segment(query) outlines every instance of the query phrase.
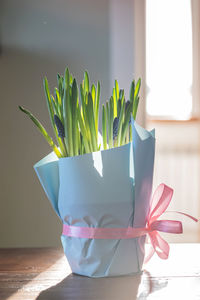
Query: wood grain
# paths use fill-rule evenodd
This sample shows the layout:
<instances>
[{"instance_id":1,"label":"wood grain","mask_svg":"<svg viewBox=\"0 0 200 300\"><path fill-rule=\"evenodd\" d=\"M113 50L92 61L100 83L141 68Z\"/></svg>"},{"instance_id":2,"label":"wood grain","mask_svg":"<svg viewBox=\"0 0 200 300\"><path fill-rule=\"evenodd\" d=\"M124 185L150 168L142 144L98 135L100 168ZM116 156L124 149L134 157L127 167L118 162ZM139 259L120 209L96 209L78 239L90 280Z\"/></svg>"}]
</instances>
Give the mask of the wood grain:
<instances>
[{"instance_id":1,"label":"wood grain","mask_svg":"<svg viewBox=\"0 0 200 300\"><path fill-rule=\"evenodd\" d=\"M0 299L18 300L26 299L53 300L71 299L84 300L108 300L161 299L200 299L200 244L172 244L171 249L170 258L166 261L161 260L155 256L151 260L145 267L145 269L141 275L94 279L72 274L70 268L64 255L62 249L44 248L10 249L0 249Z\"/></svg>"}]
</instances>

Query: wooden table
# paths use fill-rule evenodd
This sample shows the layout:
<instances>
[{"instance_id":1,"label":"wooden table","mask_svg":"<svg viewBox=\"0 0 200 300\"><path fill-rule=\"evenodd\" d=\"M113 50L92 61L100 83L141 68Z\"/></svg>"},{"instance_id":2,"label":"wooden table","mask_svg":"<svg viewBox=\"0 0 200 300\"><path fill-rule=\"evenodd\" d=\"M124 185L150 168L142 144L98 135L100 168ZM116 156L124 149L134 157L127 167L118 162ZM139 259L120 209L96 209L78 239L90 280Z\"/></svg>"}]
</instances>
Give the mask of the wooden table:
<instances>
[{"instance_id":1,"label":"wooden table","mask_svg":"<svg viewBox=\"0 0 200 300\"><path fill-rule=\"evenodd\" d=\"M112 300L157 299L161 300L168 299L185 299L189 300L194 299L200 299L200 244L172 244L169 259L164 261L155 256L151 260L146 266L142 275L132 276L93 279L71 274L71 271L63 254L62 249L46 248L14 249L0 249L0 300L11 299L17 300L30 299L49 300L53 299L60 300L64 299L91 300Z\"/></svg>"}]
</instances>

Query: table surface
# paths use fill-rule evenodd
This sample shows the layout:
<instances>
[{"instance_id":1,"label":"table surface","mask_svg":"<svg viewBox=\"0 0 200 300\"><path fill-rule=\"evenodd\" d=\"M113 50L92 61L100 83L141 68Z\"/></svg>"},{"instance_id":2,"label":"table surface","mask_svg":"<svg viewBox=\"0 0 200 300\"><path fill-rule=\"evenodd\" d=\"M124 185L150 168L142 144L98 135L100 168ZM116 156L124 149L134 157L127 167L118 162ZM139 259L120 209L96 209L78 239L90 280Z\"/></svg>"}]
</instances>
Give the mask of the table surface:
<instances>
[{"instance_id":1,"label":"table surface","mask_svg":"<svg viewBox=\"0 0 200 300\"><path fill-rule=\"evenodd\" d=\"M162 260L155 256L150 261L144 268L142 275L94 279L72 274L70 268L64 255L62 249L50 248L1 249L0 250L0 299L27 300L31 299L60 300L64 299L91 300L108 300L161 299L179 299L183 300L200 299L200 244L172 244L170 247L170 255L168 260Z\"/></svg>"}]
</instances>

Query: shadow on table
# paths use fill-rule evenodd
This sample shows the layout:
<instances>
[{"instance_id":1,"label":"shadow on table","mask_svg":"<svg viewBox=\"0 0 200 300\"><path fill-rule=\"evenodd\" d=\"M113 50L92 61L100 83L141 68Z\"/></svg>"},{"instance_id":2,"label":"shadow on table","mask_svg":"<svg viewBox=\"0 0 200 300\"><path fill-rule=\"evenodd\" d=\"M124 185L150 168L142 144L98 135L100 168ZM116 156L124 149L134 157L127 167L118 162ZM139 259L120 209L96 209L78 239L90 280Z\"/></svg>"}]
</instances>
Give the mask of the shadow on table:
<instances>
[{"instance_id":1,"label":"shadow on table","mask_svg":"<svg viewBox=\"0 0 200 300\"><path fill-rule=\"evenodd\" d=\"M49 300L56 299L62 300L67 299L74 300L108 300L113 299L118 300L122 300L146 299L147 296L156 290L157 291L167 286L168 283L167 280L161 284L150 276L150 274L145 270L142 275L128 276L119 277L99 278L90 278L73 274L71 274L58 284L40 293L36 300Z\"/></svg>"}]
</instances>

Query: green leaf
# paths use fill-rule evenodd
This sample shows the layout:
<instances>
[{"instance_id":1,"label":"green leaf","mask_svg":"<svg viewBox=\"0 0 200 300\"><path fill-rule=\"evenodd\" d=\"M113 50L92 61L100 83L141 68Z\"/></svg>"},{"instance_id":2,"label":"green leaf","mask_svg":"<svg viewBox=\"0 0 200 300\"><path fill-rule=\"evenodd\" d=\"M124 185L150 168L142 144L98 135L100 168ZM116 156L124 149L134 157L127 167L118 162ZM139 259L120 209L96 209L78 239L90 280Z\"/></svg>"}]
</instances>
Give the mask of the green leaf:
<instances>
[{"instance_id":1,"label":"green leaf","mask_svg":"<svg viewBox=\"0 0 200 300\"><path fill-rule=\"evenodd\" d=\"M67 151L69 155L69 156L73 156L73 149L72 130L72 116L71 101L70 90L71 88L69 82L70 78L69 77L69 72L68 67L65 72L64 85L64 89L63 108L63 114L64 126L67 143Z\"/></svg>"},{"instance_id":2,"label":"green leaf","mask_svg":"<svg viewBox=\"0 0 200 300\"><path fill-rule=\"evenodd\" d=\"M96 135L98 138L98 131L99 115L99 109L100 93L100 83L98 80L97 85L96 95L95 108L95 121Z\"/></svg>"},{"instance_id":3,"label":"green leaf","mask_svg":"<svg viewBox=\"0 0 200 300\"><path fill-rule=\"evenodd\" d=\"M119 86L117 80L115 80L115 89L116 99L118 102L119 96Z\"/></svg>"},{"instance_id":4,"label":"green leaf","mask_svg":"<svg viewBox=\"0 0 200 300\"><path fill-rule=\"evenodd\" d=\"M63 110L62 101L60 96L59 91L56 87L55 89L55 95L58 108L59 116L60 119L63 124Z\"/></svg>"},{"instance_id":5,"label":"green leaf","mask_svg":"<svg viewBox=\"0 0 200 300\"><path fill-rule=\"evenodd\" d=\"M51 100L49 88L47 79L45 76L44 81L44 87L46 98L47 105L49 113L52 126L54 131L55 131L54 117L54 113L53 106Z\"/></svg>"},{"instance_id":6,"label":"green leaf","mask_svg":"<svg viewBox=\"0 0 200 300\"><path fill-rule=\"evenodd\" d=\"M136 84L134 95L134 102L135 100L138 96L140 90L141 84L141 78L139 78Z\"/></svg>"},{"instance_id":7,"label":"green leaf","mask_svg":"<svg viewBox=\"0 0 200 300\"><path fill-rule=\"evenodd\" d=\"M114 113L114 100L112 96L111 97L109 102L110 106L110 110L109 113L110 111L109 126L109 147L112 148L113 146L113 129Z\"/></svg>"},{"instance_id":8,"label":"green leaf","mask_svg":"<svg viewBox=\"0 0 200 300\"><path fill-rule=\"evenodd\" d=\"M58 74L57 75L57 80L58 86L58 90L61 100L62 101L64 93L63 88L63 77Z\"/></svg>"},{"instance_id":9,"label":"green leaf","mask_svg":"<svg viewBox=\"0 0 200 300\"><path fill-rule=\"evenodd\" d=\"M133 104L134 100L135 86L135 81L133 80L130 87L130 92L129 94L130 102L132 102Z\"/></svg>"},{"instance_id":10,"label":"green leaf","mask_svg":"<svg viewBox=\"0 0 200 300\"><path fill-rule=\"evenodd\" d=\"M57 82L59 94L61 95L62 91L62 83L60 74L58 72L57 77Z\"/></svg>"},{"instance_id":11,"label":"green leaf","mask_svg":"<svg viewBox=\"0 0 200 300\"><path fill-rule=\"evenodd\" d=\"M64 147L63 147L61 139L59 139L58 134L58 132L54 122L54 114L55 114L59 115L57 107L55 101L54 97L51 95L50 94L47 78L45 76L44 81L44 87L46 98L47 105L49 113L52 126L57 140L63 154L64 156L65 152Z\"/></svg>"},{"instance_id":12,"label":"green leaf","mask_svg":"<svg viewBox=\"0 0 200 300\"><path fill-rule=\"evenodd\" d=\"M106 101L106 112L107 126L108 140L108 144L109 146L110 134L110 129L109 131L110 125L110 109L108 101Z\"/></svg>"},{"instance_id":13,"label":"green leaf","mask_svg":"<svg viewBox=\"0 0 200 300\"><path fill-rule=\"evenodd\" d=\"M59 113L57 104L53 96L54 95L50 95L52 105L53 109L53 113L57 115L58 117L59 115Z\"/></svg>"},{"instance_id":14,"label":"green leaf","mask_svg":"<svg viewBox=\"0 0 200 300\"><path fill-rule=\"evenodd\" d=\"M122 105L125 99L125 94L123 89L122 92L121 101L121 105Z\"/></svg>"},{"instance_id":15,"label":"green leaf","mask_svg":"<svg viewBox=\"0 0 200 300\"><path fill-rule=\"evenodd\" d=\"M79 106L79 105L78 103L77 112L78 120L82 136L84 145L85 147L86 153L90 153L91 152L88 142L87 138L87 134L85 126L83 121L82 118Z\"/></svg>"},{"instance_id":16,"label":"green leaf","mask_svg":"<svg viewBox=\"0 0 200 300\"><path fill-rule=\"evenodd\" d=\"M59 73L57 73L57 81L58 87L60 82L60 77L61 77Z\"/></svg>"},{"instance_id":17,"label":"green leaf","mask_svg":"<svg viewBox=\"0 0 200 300\"><path fill-rule=\"evenodd\" d=\"M114 87L112 92L112 96L114 101L113 102L113 107L115 118L117 115L117 101L115 87Z\"/></svg>"},{"instance_id":18,"label":"green leaf","mask_svg":"<svg viewBox=\"0 0 200 300\"><path fill-rule=\"evenodd\" d=\"M89 141L91 140L90 135L89 125L87 117L86 109L86 105L88 97L88 93L84 94L84 89L82 84L80 84L80 91L82 106L82 110L81 112L83 117L83 121L86 128L88 142Z\"/></svg>"},{"instance_id":19,"label":"green leaf","mask_svg":"<svg viewBox=\"0 0 200 300\"><path fill-rule=\"evenodd\" d=\"M56 125L55 124L55 120L54 122L55 130L54 128L56 139L57 141L61 151L64 157L65 156L67 155L67 152L64 144L63 143L62 139L58 136L58 130ZM54 97L51 94L50 98L51 96L51 102L53 107L54 115L60 116L59 115L59 113L58 108L55 101Z\"/></svg>"},{"instance_id":20,"label":"green leaf","mask_svg":"<svg viewBox=\"0 0 200 300\"><path fill-rule=\"evenodd\" d=\"M133 115L134 121L136 118L137 112L139 101L139 99L141 98L137 97L134 102L133 111Z\"/></svg>"},{"instance_id":21,"label":"green leaf","mask_svg":"<svg viewBox=\"0 0 200 300\"><path fill-rule=\"evenodd\" d=\"M139 101L139 93L141 85L141 80L139 77L139 80L137 82L134 95L133 110L133 117L135 121L137 113Z\"/></svg>"},{"instance_id":22,"label":"green leaf","mask_svg":"<svg viewBox=\"0 0 200 300\"><path fill-rule=\"evenodd\" d=\"M73 143L73 147L74 155L78 155L78 130L77 123L78 125L77 118L77 108L78 92L76 80L74 78L72 85L72 131Z\"/></svg>"},{"instance_id":23,"label":"green leaf","mask_svg":"<svg viewBox=\"0 0 200 300\"><path fill-rule=\"evenodd\" d=\"M64 78L62 75L60 79L61 81L61 86L62 84L61 88L61 92L59 91L61 98L62 100L64 96Z\"/></svg>"},{"instance_id":24,"label":"green leaf","mask_svg":"<svg viewBox=\"0 0 200 300\"><path fill-rule=\"evenodd\" d=\"M94 116L93 103L92 97L90 92L89 91L88 98L88 104L86 106L87 111L87 115L90 131L92 147L93 147L93 151L97 151L98 149L96 133L95 126Z\"/></svg>"},{"instance_id":25,"label":"green leaf","mask_svg":"<svg viewBox=\"0 0 200 300\"><path fill-rule=\"evenodd\" d=\"M124 90L122 89L120 89L119 94L119 99L122 99L122 94L123 96Z\"/></svg>"},{"instance_id":26,"label":"green leaf","mask_svg":"<svg viewBox=\"0 0 200 300\"><path fill-rule=\"evenodd\" d=\"M91 91L92 98L93 102L93 107L95 108L96 94L96 89L94 84L92 84Z\"/></svg>"},{"instance_id":27,"label":"green leaf","mask_svg":"<svg viewBox=\"0 0 200 300\"><path fill-rule=\"evenodd\" d=\"M133 103L130 102L130 103L127 108L125 112L124 125L123 123L121 138L121 145L124 145L125 141L125 136L126 138L127 131L129 127L129 123L131 116L132 109Z\"/></svg>"},{"instance_id":28,"label":"green leaf","mask_svg":"<svg viewBox=\"0 0 200 300\"><path fill-rule=\"evenodd\" d=\"M20 106L19 105L19 109L23 112L29 116L29 117L37 127L38 129L41 133L52 148L55 153L56 154L58 158L62 157L62 156L59 150L55 144L54 143L52 139L48 134L46 130L43 126L39 121L32 113Z\"/></svg>"},{"instance_id":29,"label":"green leaf","mask_svg":"<svg viewBox=\"0 0 200 300\"><path fill-rule=\"evenodd\" d=\"M73 77L70 73L69 77L70 76L69 84L72 85L73 83Z\"/></svg>"},{"instance_id":30,"label":"green leaf","mask_svg":"<svg viewBox=\"0 0 200 300\"><path fill-rule=\"evenodd\" d=\"M125 101L122 101L121 109L119 119L118 132L117 141L117 145L120 146L121 146L121 140L122 128L124 116L125 106Z\"/></svg>"},{"instance_id":31,"label":"green leaf","mask_svg":"<svg viewBox=\"0 0 200 300\"><path fill-rule=\"evenodd\" d=\"M82 110L86 109L85 108L85 100L84 89L82 84L80 84L80 96L81 98Z\"/></svg>"},{"instance_id":32,"label":"green leaf","mask_svg":"<svg viewBox=\"0 0 200 300\"><path fill-rule=\"evenodd\" d=\"M84 94L87 93L89 93L89 77L87 71L85 71L84 74Z\"/></svg>"},{"instance_id":33,"label":"green leaf","mask_svg":"<svg viewBox=\"0 0 200 300\"><path fill-rule=\"evenodd\" d=\"M103 145L105 151L107 148L107 134L106 119L106 112L104 104L102 107L102 129Z\"/></svg>"},{"instance_id":34,"label":"green leaf","mask_svg":"<svg viewBox=\"0 0 200 300\"><path fill-rule=\"evenodd\" d=\"M121 110L121 99L119 99L117 103L117 117L119 118Z\"/></svg>"},{"instance_id":35,"label":"green leaf","mask_svg":"<svg viewBox=\"0 0 200 300\"><path fill-rule=\"evenodd\" d=\"M130 123L129 128L129 142L133 141L132 140L132 127Z\"/></svg>"}]
</instances>

